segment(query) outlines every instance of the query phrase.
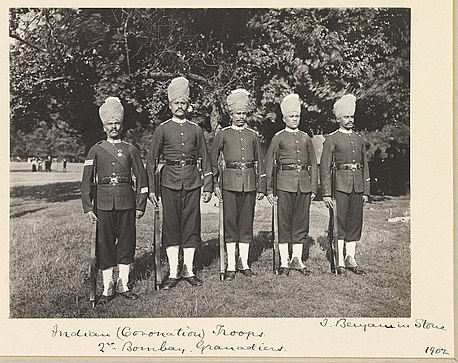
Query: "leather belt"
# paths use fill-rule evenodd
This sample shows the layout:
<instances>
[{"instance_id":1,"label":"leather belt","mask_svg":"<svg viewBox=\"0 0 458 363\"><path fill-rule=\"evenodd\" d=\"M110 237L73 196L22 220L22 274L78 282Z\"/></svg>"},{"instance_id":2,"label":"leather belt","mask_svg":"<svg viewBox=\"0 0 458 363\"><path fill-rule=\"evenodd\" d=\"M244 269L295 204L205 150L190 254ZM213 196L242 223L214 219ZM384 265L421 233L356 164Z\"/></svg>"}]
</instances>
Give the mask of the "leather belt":
<instances>
[{"instance_id":1,"label":"leather belt","mask_svg":"<svg viewBox=\"0 0 458 363\"><path fill-rule=\"evenodd\" d=\"M196 165L197 165L197 161L198 160L189 158L190 159L166 159L166 165L177 166Z\"/></svg>"},{"instance_id":2,"label":"leather belt","mask_svg":"<svg viewBox=\"0 0 458 363\"><path fill-rule=\"evenodd\" d=\"M363 169L363 168L362 164L356 163L344 163L342 164L337 164L336 166L337 170L353 170L351 171L359 170Z\"/></svg>"},{"instance_id":3,"label":"leather belt","mask_svg":"<svg viewBox=\"0 0 458 363\"><path fill-rule=\"evenodd\" d=\"M226 162L226 168L231 169L240 169L253 168L254 166L254 161L250 161L246 162Z\"/></svg>"},{"instance_id":4,"label":"leather belt","mask_svg":"<svg viewBox=\"0 0 458 363\"><path fill-rule=\"evenodd\" d=\"M114 176L112 177L104 177L99 180L98 179L98 184L113 184L111 185L122 183L131 183L131 179L130 177Z\"/></svg>"},{"instance_id":5,"label":"leather belt","mask_svg":"<svg viewBox=\"0 0 458 363\"><path fill-rule=\"evenodd\" d=\"M306 164L280 164L280 170L295 170L299 171L304 170L310 170L311 168L311 166Z\"/></svg>"}]
</instances>

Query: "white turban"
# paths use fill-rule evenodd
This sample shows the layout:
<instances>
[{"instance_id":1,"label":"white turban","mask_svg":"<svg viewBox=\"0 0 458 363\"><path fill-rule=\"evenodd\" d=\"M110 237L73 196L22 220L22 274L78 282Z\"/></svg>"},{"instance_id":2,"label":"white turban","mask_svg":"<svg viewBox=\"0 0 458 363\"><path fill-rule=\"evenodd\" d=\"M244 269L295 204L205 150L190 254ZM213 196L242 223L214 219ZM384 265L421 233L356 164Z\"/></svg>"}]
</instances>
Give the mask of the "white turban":
<instances>
[{"instance_id":1,"label":"white turban","mask_svg":"<svg viewBox=\"0 0 458 363\"><path fill-rule=\"evenodd\" d=\"M108 97L103 104L99 107L99 115L101 120L103 124L105 124L110 121L118 121L123 122L124 114L124 109L119 98L117 97Z\"/></svg>"},{"instance_id":2,"label":"white turban","mask_svg":"<svg viewBox=\"0 0 458 363\"><path fill-rule=\"evenodd\" d=\"M184 77L179 77L172 79L172 80L168 87L168 98L169 102L172 102L178 99L182 99L187 102L189 102L189 97L190 93L189 84L188 80Z\"/></svg>"},{"instance_id":3,"label":"white turban","mask_svg":"<svg viewBox=\"0 0 458 363\"><path fill-rule=\"evenodd\" d=\"M281 111L284 117L289 116L291 113L296 112L300 115L301 109L300 102L298 94L291 94L284 97L280 105Z\"/></svg>"},{"instance_id":4,"label":"white turban","mask_svg":"<svg viewBox=\"0 0 458 363\"><path fill-rule=\"evenodd\" d=\"M354 115L356 107L356 98L355 96L351 94L347 94L342 97L334 103L333 109L334 115L338 118L344 115Z\"/></svg>"},{"instance_id":5,"label":"white turban","mask_svg":"<svg viewBox=\"0 0 458 363\"><path fill-rule=\"evenodd\" d=\"M227 98L227 103L229 111L229 112L233 112L239 110L247 110L249 103L249 93L247 90L243 89L238 89L231 91L231 93Z\"/></svg>"}]
</instances>

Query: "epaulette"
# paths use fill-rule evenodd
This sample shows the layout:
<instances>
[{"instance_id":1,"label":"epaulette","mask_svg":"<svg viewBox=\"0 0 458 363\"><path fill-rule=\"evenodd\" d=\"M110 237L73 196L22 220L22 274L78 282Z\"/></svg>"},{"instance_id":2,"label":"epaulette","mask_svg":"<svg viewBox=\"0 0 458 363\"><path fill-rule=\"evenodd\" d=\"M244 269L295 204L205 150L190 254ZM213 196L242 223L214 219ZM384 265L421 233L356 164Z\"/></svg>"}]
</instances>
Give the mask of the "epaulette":
<instances>
[{"instance_id":1,"label":"epaulette","mask_svg":"<svg viewBox=\"0 0 458 363\"><path fill-rule=\"evenodd\" d=\"M248 127L246 127L246 129L255 133L256 134L258 133L254 130Z\"/></svg>"},{"instance_id":2,"label":"epaulette","mask_svg":"<svg viewBox=\"0 0 458 363\"><path fill-rule=\"evenodd\" d=\"M231 126L227 126L223 128L219 131L223 131L231 128Z\"/></svg>"},{"instance_id":3,"label":"epaulette","mask_svg":"<svg viewBox=\"0 0 458 363\"><path fill-rule=\"evenodd\" d=\"M102 143L103 141L107 141L105 140L101 140L95 144L98 145Z\"/></svg>"},{"instance_id":4,"label":"epaulette","mask_svg":"<svg viewBox=\"0 0 458 363\"><path fill-rule=\"evenodd\" d=\"M281 129L283 130L279 130L274 136L276 136L285 131L285 129Z\"/></svg>"},{"instance_id":5,"label":"epaulette","mask_svg":"<svg viewBox=\"0 0 458 363\"><path fill-rule=\"evenodd\" d=\"M358 136L363 137L357 132L353 131L354 134Z\"/></svg>"},{"instance_id":6,"label":"epaulette","mask_svg":"<svg viewBox=\"0 0 458 363\"><path fill-rule=\"evenodd\" d=\"M161 122L159 126L162 125L163 125L171 121L171 119L168 119L168 120Z\"/></svg>"},{"instance_id":7,"label":"epaulette","mask_svg":"<svg viewBox=\"0 0 458 363\"><path fill-rule=\"evenodd\" d=\"M132 144L123 140L121 142L128 145L132 145Z\"/></svg>"},{"instance_id":8,"label":"epaulette","mask_svg":"<svg viewBox=\"0 0 458 363\"><path fill-rule=\"evenodd\" d=\"M324 136L326 137L336 134L339 130L338 129L333 132L326 135Z\"/></svg>"},{"instance_id":9,"label":"epaulette","mask_svg":"<svg viewBox=\"0 0 458 363\"><path fill-rule=\"evenodd\" d=\"M196 126L200 127L198 124L192 121L188 120L185 120L191 124L195 125Z\"/></svg>"}]
</instances>

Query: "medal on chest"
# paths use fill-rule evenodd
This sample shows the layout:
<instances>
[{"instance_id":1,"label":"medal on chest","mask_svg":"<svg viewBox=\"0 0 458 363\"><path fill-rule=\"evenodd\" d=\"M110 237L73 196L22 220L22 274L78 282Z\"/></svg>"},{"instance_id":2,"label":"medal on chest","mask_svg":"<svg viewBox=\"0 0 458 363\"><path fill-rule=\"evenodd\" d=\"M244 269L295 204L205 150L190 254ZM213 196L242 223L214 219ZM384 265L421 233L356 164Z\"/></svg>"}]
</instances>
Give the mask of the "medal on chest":
<instances>
[{"instance_id":1,"label":"medal on chest","mask_svg":"<svg viewBox=\"0 0 458 363\"><path fill-rule=\"evenodd\" d=\"M118 149L117 153L118 151L117 155L118 157L122 157L123 155L122 151L123 150L119 149Z\"/></svg>"}]
</instances>

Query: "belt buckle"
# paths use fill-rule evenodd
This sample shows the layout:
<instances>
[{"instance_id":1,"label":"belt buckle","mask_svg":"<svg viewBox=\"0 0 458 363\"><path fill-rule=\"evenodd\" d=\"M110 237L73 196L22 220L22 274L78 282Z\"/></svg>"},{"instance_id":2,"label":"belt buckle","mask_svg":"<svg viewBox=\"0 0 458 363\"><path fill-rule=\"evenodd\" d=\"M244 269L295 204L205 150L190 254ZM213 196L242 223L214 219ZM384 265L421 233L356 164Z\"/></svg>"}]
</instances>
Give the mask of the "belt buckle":
<instances>
[{"instance_id":1,"label":"belt buckle","mask_svg":"<svg viewBox=\"0 0 458 363\"><path fill-rule=\"evenodd\" d=\"M242 170L246 168L246 162L240 162L240 169L242 169Z\"/></svg>"},{"instance_id":2,"label":"belt buckle","mask_svg":"<svg viewBox=\"0 0 458 363\"><path fill-rule=\"evenodd\" d=\"M110 177L110 184L117 184L118 182L118 177L116 176L114 177Z\"/></svg>"},{"instance_id":3,"label":"belt buckle","mask_svg":"<svg viewBox=\"0 0 458 363\"><path fill-rule=\"evenodd\" d=\"M298 164L296 166L297 171L301 171L302 169L302 165Z\"/></svg>"},{"instance_id":4,"label":"belt buckle","mask_svg":"<svg viewBox=\"0 0 458 363\"><path fill-rule=\"evenodd\" d=\"M181 158L179 165L182 167L186 165L186 160L182 159Z\"/></svg>"},{"instance_id":5,"label":"belt buckle","mask_svg":"<svg viewBox=\"0 0 458 363\"><path fill-rule=\"evenodd\" d=\"M357 164L351 164L351 169L350 167L351 171L355 171L359 168L357 168Z\"/></svg>"}]
</instances>

